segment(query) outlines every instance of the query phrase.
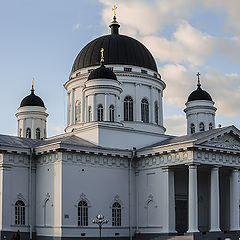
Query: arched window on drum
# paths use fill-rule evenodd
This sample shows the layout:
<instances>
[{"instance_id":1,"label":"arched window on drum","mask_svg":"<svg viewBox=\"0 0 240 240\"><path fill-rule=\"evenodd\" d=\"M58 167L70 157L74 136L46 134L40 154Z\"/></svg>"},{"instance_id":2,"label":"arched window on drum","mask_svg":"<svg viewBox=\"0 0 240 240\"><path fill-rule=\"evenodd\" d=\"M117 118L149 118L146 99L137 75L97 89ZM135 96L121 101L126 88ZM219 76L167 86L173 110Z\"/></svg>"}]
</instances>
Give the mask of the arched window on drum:
<instances>
[{"instance_id":1,"label":"arched window on drum","mask_svg":"<svg viewBox=\"0 0 240 240\"><path fill-rule=\"evenodd\" d=\"M149 104L147 100L148 99L143 98L145 99L142 99L141 104L141 120L145 123L149 123Z\"/></svg>"},{"instance_id":2,"label":"arched window on drum","mask_svg":"<svg viewBox=\"0 0 240 240\"><path fill-rule=\"evenodd\" d=\"M133 100L131 96L126 96L124 99L124 121L133 121Z\"/></svg>"}]
</instances>

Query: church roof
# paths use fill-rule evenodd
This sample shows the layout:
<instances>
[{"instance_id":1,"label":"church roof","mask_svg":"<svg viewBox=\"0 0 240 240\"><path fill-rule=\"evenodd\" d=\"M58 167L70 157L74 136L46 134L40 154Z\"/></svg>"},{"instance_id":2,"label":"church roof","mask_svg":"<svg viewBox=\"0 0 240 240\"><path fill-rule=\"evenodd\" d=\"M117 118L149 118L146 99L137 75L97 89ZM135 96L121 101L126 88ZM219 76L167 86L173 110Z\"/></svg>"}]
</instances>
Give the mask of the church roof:
<instances>
[{"instance_id":1,"label":"church roof","mask_svg":"<svg viewBox=\"0 0 240 240\"><path fill-rule=\"evenodd\" d=\"M21 102L20 107L29 106L36 106L45 107L44 104L43 100L39 97L40 96L35 95L33 87L31 90L31 94L25 97Z\"/></svg>"},{"instance_id":2,"label":"church roof","mask_svg":"<svg viewBox=\"0 0 240 240\"><path fill-rule=\"evenodd\" d=\"M152 70L157 71L156 63L153 57L147 48L141 43L137 40L128 36L123 35L119 34L118 29L120 25L116 22L110 25L111 30L111 34L99 37L93 40L84 47L77 56L74 62L72 69L72 73L80 69L93 66L97 66L100 61L99 51L101 48L105 48L104 59L104 65L113 64L132 65L147 68Z\"/></svg>"},{"instance_id":3,"label":"church roof","mask_svg":"<svg viewBox=\"0 0 240 240\"><path fill-rule=\"evenodd\" d=\"M207 131L199 132L192 134L185 135L181 136L169 136L169 138L165 140L151 145L140 149L138 150L144 150L156 147L158 147L173 144L185 142L192 141L196 141L203 138L210 136L214 134L222 131L228 128L231 128L228 126L226 127L218 128Z\"/></svg>"},{"instance_id":4,"label":"church roof","mask_svg":"<svg viewBox=\"0 0 240 240\"><path fill-rule=\"evenodd\" d=\"M117 78L115 74L111 69L107 68L102 64L101 65L99 68L93 70L90 74L88 78L88 80L95 79L110 79L117 80Z\"/></svg>"},{"instance_id":5,"label":"church roof","mask_svg":"<svg viewBox=\"0 0 240 240\"><path fill-rule=\"evenodd\" d=\"M212 101L212 99L209 93L202 89L201 86L198 86L196 90L191 93L188 98L187 102L198 100L205 100Z\"/></svg>"}]
</instances>

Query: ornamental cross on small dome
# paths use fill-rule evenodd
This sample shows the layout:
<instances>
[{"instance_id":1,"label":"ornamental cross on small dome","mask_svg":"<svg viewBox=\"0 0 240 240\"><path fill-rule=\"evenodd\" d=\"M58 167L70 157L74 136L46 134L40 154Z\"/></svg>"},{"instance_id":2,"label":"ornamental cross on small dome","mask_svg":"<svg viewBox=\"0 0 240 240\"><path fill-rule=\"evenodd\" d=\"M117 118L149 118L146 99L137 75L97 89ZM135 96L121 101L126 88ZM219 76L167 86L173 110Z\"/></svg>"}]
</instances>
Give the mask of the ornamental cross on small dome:
<instances>
[{"instance_id":1,"label":"ornamental cross on small dome","mask_svg":"<svg viewBox=\"0 0 240 240\"><path fill-rule=\"evenodd\" d=\"M201 85L200 80L200 76L201 74L199 72L195 75L198 77L198 81L197 86L200 87Z\"/></svg>"},{"instance_id":2,"label":"ornamental cross on small dome","mask_svg":"<svg viewBox=\"0 0 240 240\"><path fill-rule=\"evenodd\" d=\"M103 64L104 62L104 48L101 48L100 52L101 54L101 58L100 63Z\"/></svg>"}]
</instances>

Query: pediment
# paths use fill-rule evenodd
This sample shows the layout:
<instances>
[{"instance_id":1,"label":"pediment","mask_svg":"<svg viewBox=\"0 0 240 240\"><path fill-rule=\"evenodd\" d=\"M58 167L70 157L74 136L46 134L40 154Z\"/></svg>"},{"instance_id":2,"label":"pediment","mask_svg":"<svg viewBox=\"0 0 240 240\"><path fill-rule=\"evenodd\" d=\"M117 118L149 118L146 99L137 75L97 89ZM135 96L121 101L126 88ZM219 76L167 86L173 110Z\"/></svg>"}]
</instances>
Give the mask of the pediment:
<instances>
[{"instance_id":1,"label":"pediment","mask_svg":"<svg viewBox=\"0 0 240 240\"><path fill-rule=\"evenodd\" d=\"M198 145L216 148L222 149L235 150L240 151L240 137L239 130L234 127L235 128L231 127L227 128L223 131L219 131L218 134L215 134L211 135L204 139L200 139L196 142Z\"/></svg>"}]
</instances>

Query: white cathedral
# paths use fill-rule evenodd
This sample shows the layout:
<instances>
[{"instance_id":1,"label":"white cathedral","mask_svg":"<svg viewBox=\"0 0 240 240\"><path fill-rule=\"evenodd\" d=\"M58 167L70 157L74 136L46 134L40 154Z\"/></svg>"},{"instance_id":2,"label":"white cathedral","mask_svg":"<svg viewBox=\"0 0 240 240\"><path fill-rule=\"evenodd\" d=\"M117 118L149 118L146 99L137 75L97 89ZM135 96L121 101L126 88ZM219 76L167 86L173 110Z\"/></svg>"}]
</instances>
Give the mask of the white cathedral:
<instances>
[{"instance_id":1,"label":"white cathedral","mask_svg":"<svg viewBox=\"0 0 240 240\"><path fill-rule=\"evenodd\" d=\"M110 25L111 34L99 37L86 45L76 57L69 79L64 86L68 95L67 114L67 126L64 134L47 138L46 121L48 116L44 102L36 95L33 85L30 95L23 99L16 115L18 122L18 137L4 135L0 135L0 218L1 240L11 239L15 231L20 230L21 239L53 240L88 239L99 239L99 227L93 220L101 213L108 222L103 225L101 231L102 239L134 239L138 240L189 239L203 240L208 239L218 240L228 238L234 240L239 239L240 232L239 221L239 178L240 156L240 131L233 126L215 128L215 109L211 95L202 89L198 75L197 89L190 94L187 100L185 109L187 125L187 134L179 137L166 135L163 120L162 96L166 85L158 72L154 58L145 46L135 39L119 33L119 26L115 15Z\"/></svg>"}]
</instances>

